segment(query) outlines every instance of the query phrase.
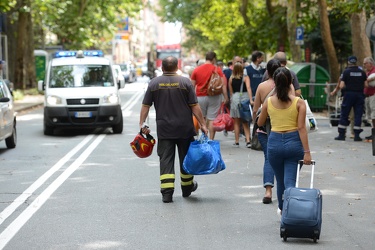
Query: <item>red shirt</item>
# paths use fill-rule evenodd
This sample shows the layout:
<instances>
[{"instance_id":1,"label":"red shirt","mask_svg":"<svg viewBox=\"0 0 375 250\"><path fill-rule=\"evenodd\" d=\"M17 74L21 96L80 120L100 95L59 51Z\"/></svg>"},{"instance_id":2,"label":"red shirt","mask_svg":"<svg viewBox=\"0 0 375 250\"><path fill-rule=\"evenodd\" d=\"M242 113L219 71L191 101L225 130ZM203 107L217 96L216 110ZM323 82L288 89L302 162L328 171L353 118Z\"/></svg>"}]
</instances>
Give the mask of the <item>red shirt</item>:
<instances>
[{"instance_id":1,"label":"red shirt","mask_svg":"<svg viewBox=\"0 0 375 250\"><path fill-rule=\"evenodd\" d=\"M371 96L375 94L375 87L370 87L370 86L366 88L364 88L364 94L367 96ZM368 76L373 73L375 73L375 67L374 65L370 71L366 73L367 75Z\"/></svg>"},{"instance_id":2,"label":"red shirt","mask_svg":"<svg viewBox=\"0 0 375 250\"><path fill-rule=\"evenodd\" d=\"M199 96L207 96L207 84L206 84L210 78L212 73L215 69L216 67L217 71L217 73L221 76L219 77L224 77L224 75L221 69L212 64L203 64L194 69L194 70L192 74L191 79L195 81L196 89L196 95Z\"/></svg>"}]
</instances>

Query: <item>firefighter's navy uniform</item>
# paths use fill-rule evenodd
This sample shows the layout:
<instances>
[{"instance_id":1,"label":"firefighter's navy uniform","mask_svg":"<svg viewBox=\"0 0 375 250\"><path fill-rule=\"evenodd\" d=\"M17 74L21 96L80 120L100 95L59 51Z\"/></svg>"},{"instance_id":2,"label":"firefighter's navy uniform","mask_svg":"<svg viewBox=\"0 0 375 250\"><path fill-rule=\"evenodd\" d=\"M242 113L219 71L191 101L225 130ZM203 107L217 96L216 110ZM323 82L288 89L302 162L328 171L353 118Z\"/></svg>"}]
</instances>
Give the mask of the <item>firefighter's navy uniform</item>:
<instances>
[{"instance_id":1,"label":"firefighter's navy uniform","mask_svg":"<svg viewBox=\"0 0 375 250\"><path fill-rule=\"evenodd\" d=\"M358 59L354 56L350 56L348 59L348 67L344 71L341 78L340 86L341 88L344 83L345 87L345 93L343 97L343 101L341 107L341 113L338 128L339 137L335 137L335 140L345 140L346 129L350 122L348 118L351 108L355 109L354 110L354 141L362 141L359 135L363 130L361 129L362 117L364 109L364 91L365 83L367 78L365 72L356 65Z\"/></svg>"},{"instance_id":2,"label":"firefighter's navy uniform","mask_svg":"<svg viewBox=\"0 0 375 250\"><path fill-rule=\"evenodd\" d=\"M188 78L182 77L174 73L168 73L164 72L162 76L152 79L149 84L144 97L143 105L148 106L155 105L157 129L158 140L157 151L160 161L160 181L161 183L160 190L163 196L163 202L171 202L175 187L175 171L174 167L176 148L179 156L180 176L182 193L183 197L188 197L192 191L196 190L197 184L193 179L193 175L187 174L182 167L183 163L191 142L193 141L196 134L192 118L192 113L191 106L198 105L197 98L193 86Z\"/></svg>"}]
</instances>

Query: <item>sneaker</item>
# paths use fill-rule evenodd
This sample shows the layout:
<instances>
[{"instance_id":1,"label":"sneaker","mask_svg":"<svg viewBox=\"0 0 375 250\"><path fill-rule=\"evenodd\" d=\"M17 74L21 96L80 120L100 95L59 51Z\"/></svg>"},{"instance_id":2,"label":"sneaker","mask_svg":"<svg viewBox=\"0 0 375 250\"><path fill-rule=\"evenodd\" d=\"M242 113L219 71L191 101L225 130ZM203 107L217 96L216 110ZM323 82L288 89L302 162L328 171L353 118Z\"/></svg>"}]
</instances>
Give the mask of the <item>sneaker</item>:
<instances>
[{"instance_id":1,"label":"sneaker","mask_svg":"<svg viewBox=\"0 0 375 250\"><path fill-rule=\"evenodd\" d=\"M246 145L247 148L251 148L251 142L247 142Z\"/></svg>"},{"instance_id":2,"label":"sneaker","mask_svg":"<svg viewBox=\"0 0 375 250\"><path fill-rule=\"evenodd\" d=\"M233 146L238 148L239 147L239 143L234 143Z\"/></svg>"},{"instance_id":3,"label":"sneaker","mask_svg":"<svg viewBox=\"0 0 375 250\"><path fill-rule=\"evenodd\" d=\"M372 140L372 135L365 137L366 140Z\"/></svg>"},{"instance_id":4,"label":"sneaker","mask_svg":"<svg viewBox=\"0 0 375 250\"><path fill-rule=\"evenodd\" d=\"M193 183L192 188L188 191L186 191L182 190L182 196L185 197L185 198L190 196L192 192L196 191L198 187L198 183L195 181L193 181Z\"/></svg>"},{"instance_id":5,"label":"sneaker","mask_svg":"<svg viewBox=\"0 0 375 250\"><path fill-rule=\"evenodd\" d=\"M338 137L333 138L336 140L345 141L345 137L338 136Z\"/></svg>"},{"instance_id":6,"label":"sneaker","mask_svg":"<svg viewBox=\"0 0 375 250\"><path fill-rule=\"evenodd\" d=\"M277 210L277 214L279 218L280 222L281 221L282 213L282 209L281 211L278 207Z\"/></svg>"},{"instance_id":7,"label":"sneaker","mask_svg":"<svg viewBox=\"0 0 375 250\"><path fill-rule=\"evenodd\" d=\"M166 194L162 194L162 199L163 203L169 203L173 202L173 198L172 200L173 195L168 193Z\"/></svg>"},{"instance_id":8,"label":"sneaker","mask_svg":"<svg viewBox=\"0 0 375 250\"><path fill-rule=\"evenodd\" d=\"M354 141L362 141L362 138L358 136L359 137L355 136L357 137L354 137Z\"/></svg>"}]
</instances>

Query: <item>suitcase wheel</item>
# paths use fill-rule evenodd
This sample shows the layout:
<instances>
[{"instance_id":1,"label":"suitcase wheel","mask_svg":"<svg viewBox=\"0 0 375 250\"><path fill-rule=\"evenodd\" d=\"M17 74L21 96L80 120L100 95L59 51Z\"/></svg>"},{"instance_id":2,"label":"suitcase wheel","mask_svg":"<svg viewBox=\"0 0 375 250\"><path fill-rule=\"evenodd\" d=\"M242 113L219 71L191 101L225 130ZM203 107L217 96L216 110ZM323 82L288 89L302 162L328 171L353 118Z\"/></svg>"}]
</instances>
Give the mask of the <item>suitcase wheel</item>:
<instances>
[{"instance_id":1,"label":"suitcase wheel","mask_svg":"<svg viewBox=\"0 0 375 250\"><path fill-rule=\"evenodd\" d=\"M319 230L314 230L313 242L316 243L317 243L318 238L319 240L320 233L319 235Z\"/></svg>"},{"instance_id":2,"label":"suitcase wheel","mask_svg":"<svg viewBox=\"0 0 375 250\"><path fill-rule=\"evenodd\" d=\"M285 243L287 240L287 236L286 229L284 228L280 228L280 237L284 239L283 240Z\"/></svg>"}]
</instances>

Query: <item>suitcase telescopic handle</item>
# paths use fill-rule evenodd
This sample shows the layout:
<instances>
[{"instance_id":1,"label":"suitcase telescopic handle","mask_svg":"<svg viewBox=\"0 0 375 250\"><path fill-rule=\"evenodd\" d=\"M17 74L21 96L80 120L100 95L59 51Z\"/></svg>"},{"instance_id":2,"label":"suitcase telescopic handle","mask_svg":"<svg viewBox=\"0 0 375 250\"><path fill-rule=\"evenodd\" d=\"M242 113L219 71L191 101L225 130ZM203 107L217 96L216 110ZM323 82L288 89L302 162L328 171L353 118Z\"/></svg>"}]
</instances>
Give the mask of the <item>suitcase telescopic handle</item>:
<instances>
[{"instance_id":1,"label":"suitcase telescopic handle","mask_svg":"<svg viewBox=\"0 0 375 250\"><path fill-rule=\"evenodd\" d=\"M297 168L296 183L295 187L296 186L297 188L299 183L300 167L301 169L303 165L304 165L303 160L299 160ZM315 165L315 161L313 160L311 160L311 167L312 165L311 173L310 188L313 188L314 173Z\"/></svg>"}]
</instances>

